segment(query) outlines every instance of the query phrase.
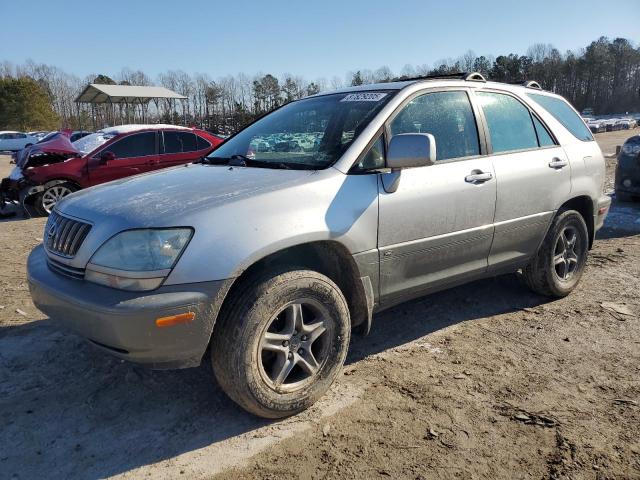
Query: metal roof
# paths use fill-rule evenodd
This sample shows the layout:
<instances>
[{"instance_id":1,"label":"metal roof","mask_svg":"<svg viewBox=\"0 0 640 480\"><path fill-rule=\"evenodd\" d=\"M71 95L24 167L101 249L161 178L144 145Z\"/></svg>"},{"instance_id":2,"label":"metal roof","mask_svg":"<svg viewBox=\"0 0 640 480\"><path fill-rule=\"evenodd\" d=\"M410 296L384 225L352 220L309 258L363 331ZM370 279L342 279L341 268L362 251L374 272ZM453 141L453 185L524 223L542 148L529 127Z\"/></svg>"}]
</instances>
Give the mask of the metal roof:
<instances>
[{"instance_id":1,"label":"metal roof","mask_svg":"<svg viewBox=\"0 0 640 480\"><path fill-rule=\"evenodd\" d=\"M140 86L120 85L98 84L89 84L80 94L75 101L79 103L92 103L96 104L103 103L145 103L152 99L161 98L182 100L188 98L166 88L158 86Z\"/></svg>"}]
</instances>

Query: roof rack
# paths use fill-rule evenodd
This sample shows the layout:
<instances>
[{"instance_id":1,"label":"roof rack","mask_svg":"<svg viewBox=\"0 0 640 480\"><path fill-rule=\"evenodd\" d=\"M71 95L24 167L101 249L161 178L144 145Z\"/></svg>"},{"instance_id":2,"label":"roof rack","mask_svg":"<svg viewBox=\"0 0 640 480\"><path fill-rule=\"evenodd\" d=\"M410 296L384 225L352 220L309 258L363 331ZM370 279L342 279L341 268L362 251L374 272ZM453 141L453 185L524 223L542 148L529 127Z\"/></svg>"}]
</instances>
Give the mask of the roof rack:
<instances>
[{"instance_id":1,"label":"roof rack","mask_svg":"<svg viewBox=\"0 0 640 480\"><path fill-rule=\"evenodd\" d=\"M485 82L486 84L486 80L483 75L477 72L471 72L467 74L466 73L463 79L466 81L474 81Z\"/></svg>"},{"instance_id":2,"label":"roof rack","mask_svg":"<svg viewBox=\"0 0 640 480\"><path fill-rule=\"evenodd\" d=\"M529 80L524 82L523 81L522 85L527 88L531 88L535 89L542 90L542 88L540 84L536 81L532 80Z\"/></svg>"},{"instance_id":3,"label":"roof rack","mask_svg":"<svg viewBox=\"0 0 640 480\"><path fill-rule=\"evenodd\" d=\"M483 75L477 72L453 72L455 73L443 74L438 74L419 76L407 78L401 78L401 81L421 80L434 79L457 79L469 81L487 82Z\"/></svg>"}]
</instances>

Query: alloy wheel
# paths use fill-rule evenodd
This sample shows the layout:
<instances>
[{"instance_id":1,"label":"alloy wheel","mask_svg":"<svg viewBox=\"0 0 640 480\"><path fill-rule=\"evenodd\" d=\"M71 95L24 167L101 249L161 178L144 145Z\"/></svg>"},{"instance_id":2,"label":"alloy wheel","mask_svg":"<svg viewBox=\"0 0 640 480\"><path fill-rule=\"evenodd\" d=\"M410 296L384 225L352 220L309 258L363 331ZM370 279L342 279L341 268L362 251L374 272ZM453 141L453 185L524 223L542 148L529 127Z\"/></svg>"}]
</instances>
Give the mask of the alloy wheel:
<instances>
[{"instance_id":1,"label":"alloy wheel","mask_svg":"<svg viewBox=\"0 0 640 480\"><path fill-rule=\"evenodd\" d=\"M286 305L267 325L260 340L258 354L261 374L266 383L273 389L279 392L290 392L298 390L313 382L328 357L330 346L331 331L335 327L326 307L312 299L300 299Z\"/></svg>"},{"instance_id":2,"label":"alloy wheel","mask_svg":"<svg viewBox=\"0 0 640 480\"><path fill-rule=\"evenodd\" d=\"M65 186L61 185L57 185L49 188L43 193L42 200L42 206L45 211L50 214L57 203L63 198L72 193L72 190Z\"/></svg>"},{"instance_id":3,"label":"alloy wheel","mask_svg":"<svg viewBox=\"0 0 640 480\"><path fill-rule=\"evenodd\" d=\"M578 269L580 264L580 259L582 255L582 246L578 230L572 226L568 226L563 229L558 237L555 245L553 262L555 273L561 281L570 281Z\"/></svg>"}]
</instances>

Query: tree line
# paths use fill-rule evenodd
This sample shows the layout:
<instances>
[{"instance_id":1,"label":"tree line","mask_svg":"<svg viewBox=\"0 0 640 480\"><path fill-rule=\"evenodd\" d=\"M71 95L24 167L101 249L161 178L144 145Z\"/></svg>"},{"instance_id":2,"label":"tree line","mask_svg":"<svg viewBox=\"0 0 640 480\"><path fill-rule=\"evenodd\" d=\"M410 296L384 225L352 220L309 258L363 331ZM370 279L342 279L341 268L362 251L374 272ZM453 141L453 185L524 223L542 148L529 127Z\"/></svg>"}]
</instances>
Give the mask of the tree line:
<instances>
[{"instance_id":1,"label":"tree line","mask_svg":"<svg viewBox=\"0 0 640 480\"><path fill-rule=\"evenodd\" d=\"M125 68L115 75L93 74L81 79L54 66L28 61L18 66L6 61L0 64L0 128L30 129L49 128L89 128L124 123L154 122L181 123L199 126L220 134L230 134L257 117L285 103L313 94L346 86L400 80L421 76L477 71L490 80L514 83L534 79L545 89L564 95L579 111L589 107L596 115L640 111L640 48L628 39L601 37L582 49L562 53L550 44L534 44L522 55L477 55L471 50L458 58L442 59L431 65L406 65L396 74L387 65L374 70L362 69L349 72L344 77L320 78L309 81L300 76L287 74L277 77L271 74L258 74L251 76L242 73L214 78L205 73L189 74L181 70L169 70L158 75L155 80L142 71ZM74 100L88 83L136 85L161 85L188 98L184 101L161 100L147 105L77 105Z\"/></svg>"}]
</instances>

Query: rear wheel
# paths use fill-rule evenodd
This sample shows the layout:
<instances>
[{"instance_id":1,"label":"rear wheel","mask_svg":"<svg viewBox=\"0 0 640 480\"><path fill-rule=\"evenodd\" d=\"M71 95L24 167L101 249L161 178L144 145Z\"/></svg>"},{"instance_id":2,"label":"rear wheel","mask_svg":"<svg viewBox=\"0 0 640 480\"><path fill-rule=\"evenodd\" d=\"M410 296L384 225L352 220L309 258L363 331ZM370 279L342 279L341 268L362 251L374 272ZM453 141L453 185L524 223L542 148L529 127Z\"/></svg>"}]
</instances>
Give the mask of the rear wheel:
<instances>
[{"instance_id":1,"label":"rear wheel","mask_svg":"<svg viewBox=\"0 0 640 480\"><path fill-rule=\"evenodd\" d=\"M65 197L78 190L77 186L69 182L66 182L54 185L47 188L41 193L37 197L35 201L35 208L40 215L48 216L53 210L56 204Z\"/></svg>"},{"instance_id":2,"label":"rear wheel","mask_svg":"<svg viewBox=\"0 0 640 480\"><path fill-rule=\"evenodd\" d=\"M577 211L569 210L557 214L537 254L523 270L524 279L531 289L542 295L556 297L563 297L569 294L579 282L585 267L588 253L589 239L586 224L582 216Z\"/></svg>"},{"instance_id":3,"label":"rear wheel","mask_svg":"<svg viewBox=\"0 0 640 480\"><path fill-rule=\"evenodd\" d=\"M247 279L231 296L215 327L211 345L211 354L214 373L219 384L232 400L253 414L267 418L279 418L295 414L309 407L326 392L340 371L346 356L350 335L350 319L346 301L339 289L330 279L316 272L307 270L295 270Z\"/></svg>"}]
</instances>

